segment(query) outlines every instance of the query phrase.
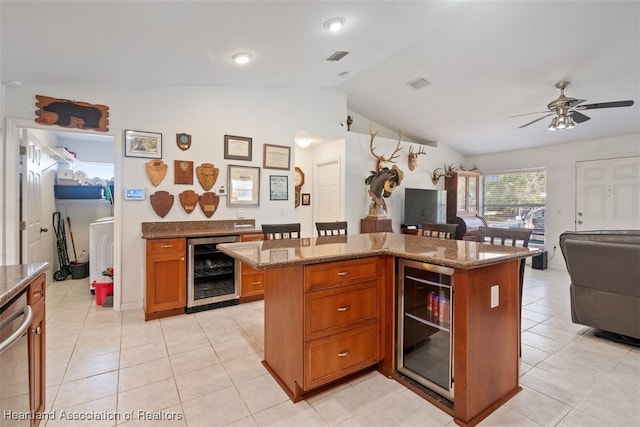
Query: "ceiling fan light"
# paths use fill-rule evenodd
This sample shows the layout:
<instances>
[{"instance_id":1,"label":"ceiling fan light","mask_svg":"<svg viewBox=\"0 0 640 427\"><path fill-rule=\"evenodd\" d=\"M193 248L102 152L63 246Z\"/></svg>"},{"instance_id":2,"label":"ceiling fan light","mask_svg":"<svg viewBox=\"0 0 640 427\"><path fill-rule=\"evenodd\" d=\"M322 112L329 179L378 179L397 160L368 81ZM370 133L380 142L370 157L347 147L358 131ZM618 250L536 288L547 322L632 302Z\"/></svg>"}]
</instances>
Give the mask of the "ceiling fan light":
<instances>
[{"instance_id":1,"label":"ceiling fan light","mask_svg":"<svg viewBox=\"0 0 640 427\"><path fill-rule=\"evenodd\" d=\"M566 127L567 129L571 129L575 127L575 125L573 119L571 115L567 115L566 118Z\"/></svg>"},{"instance_id":2,"label":"ceiling fan light","mask_svg":"<svg viewBox=\"0 0 640 427\"><path fill-rule=\"evenodd\" d=\"M548 130L554 131L557 130L557 119L558 118L554 117L551 122L551 123L548 128Z\"/></svg>"}]
</instances>

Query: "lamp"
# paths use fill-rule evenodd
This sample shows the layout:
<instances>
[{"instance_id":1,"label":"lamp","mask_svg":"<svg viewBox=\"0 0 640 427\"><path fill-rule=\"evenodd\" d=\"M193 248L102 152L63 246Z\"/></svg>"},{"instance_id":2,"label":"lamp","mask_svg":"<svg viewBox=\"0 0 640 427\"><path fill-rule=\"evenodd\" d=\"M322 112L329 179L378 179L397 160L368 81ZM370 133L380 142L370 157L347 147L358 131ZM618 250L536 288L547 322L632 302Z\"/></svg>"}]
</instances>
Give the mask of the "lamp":
<instances>
[{"instance_id":1,"label":"lamp","mask_svg":"<svg viewBox=\"0 0 640 427\"><path fill-rule=\"evenodd\" d=\"M558 111L557 116L552 119L551 123L548 128L548 130L555 131L555 130L570 129L574 127L574 123L571 112L564 108L560 108Z\"/></svg>"},{"instance_id":2,"label":"lamp","mask_svg":"<svg viewBox=\"0 0 640 427\"><path fill-rule=\"evenodd\" d=\"M240 52L233 55L232 56L233 61L237 63L238 64L245 64L251 61L252 55L249 53L244 52Z\"/></svg>"},{"instance_id":3,"label":"lamp","mask_svg":"<svg viewBox=\"0 0 640 427\"><path fill-rule=\"evenodd\" d=\"M345 19L340 17L336 17L329 20L324 23L324 27L329 30L333 32L339 31L345 23Z\"/></svg>"}]
</instances>

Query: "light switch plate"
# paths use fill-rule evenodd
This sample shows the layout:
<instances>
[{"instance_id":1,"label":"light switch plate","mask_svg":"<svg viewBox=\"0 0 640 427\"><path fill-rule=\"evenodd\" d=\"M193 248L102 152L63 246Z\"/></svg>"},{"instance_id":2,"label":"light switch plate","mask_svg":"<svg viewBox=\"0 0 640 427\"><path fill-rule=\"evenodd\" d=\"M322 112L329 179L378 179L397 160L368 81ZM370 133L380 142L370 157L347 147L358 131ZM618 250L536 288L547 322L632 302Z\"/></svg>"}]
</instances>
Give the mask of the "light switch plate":
<instances>
[{"instance_id":1,"label":"light switch plate","mask_svg":"<svg viewBox=\"0 0 640 427\"><path fill-rule=\"evenodd\" d=\"M495 285L491 287L491 303L490 308L494 308L498 306L499 304L499 285Z\"/></svg>"}]
</instances>

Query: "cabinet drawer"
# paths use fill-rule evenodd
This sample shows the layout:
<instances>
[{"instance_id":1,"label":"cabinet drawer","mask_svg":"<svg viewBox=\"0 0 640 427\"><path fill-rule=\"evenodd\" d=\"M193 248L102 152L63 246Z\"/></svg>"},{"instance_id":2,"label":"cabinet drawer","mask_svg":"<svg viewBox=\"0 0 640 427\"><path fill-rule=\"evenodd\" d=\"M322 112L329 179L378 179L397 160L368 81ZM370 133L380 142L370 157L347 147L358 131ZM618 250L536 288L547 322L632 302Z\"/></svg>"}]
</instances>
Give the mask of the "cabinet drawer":
<instances>
[{"instance_id":1,"label":"cabinet drawer","mask_svg":"<svg viewBox=\"0 0 640 427\"><path fill-rule=\"evenodd\" d=\"M378 295L377 280L355 285L314 292L305 293L305 339L308 340L332 333L376 319L378 315Z\"/></svg>"},{"instance_id":2,"label":"cabinet drawer","mask_svg":"<svg viewBox=\"0 0 640 427\"><path fill-rule=\"evenodd\" d=\"M314 290L335 287L370 280L377 279L378 273L378 257L367 258L305 266L304 271L304 282L305 290Z\"/></svg>"},{"instance_id":3,"label":"cabinet drawer","mask_svg":"<svg viewBox=\"0 0 640 427\"><path fill-rule=\"evenodd\" d=\"M256 270L252 270L256 273L243 273L241 276L242 291L242 295L249 294L256 292L264 292L264 273Z\"/></svg>"},{"instance_id":4,"label":"cabinet drawer","mask_svg":"<svg viewBox=\"0 0 640 427\"><path fill-rule=\"evenodd\" d=\"M253 241L259 241L264 240L264 235L261 233L252 233L248 234L242 234L240 237L240 241L244 242Z\"/></svg>"},{"instance_id":5,"label":"cabinet drawer","mask_svg":"<svg viewBox=\"0 0 640 427\"><path fill-rule=\"evenodd\" d=\"M304 374L304 389L309 390L363 369L378 362L378 323L367 325L327 337L307 342L304 346L305 361Z\"/></svg>"},{"instance_id":6,"label":"cabinet drawer","mask_svg":"<svg viewBox=\"0 0 640 427\"><path fill-rule=\"evenodd\" d=\"M147 254L152 256L157 255L161 255L169 253L183 252L186 251L186 239L179 238L177 239L167 239L147 240L146 249L147 247Z\"/></svg>"},{"instance_id":7,"label":"cabinet drawer","mask_svg":"<svg viewBox=\"0 0 640 427\"><path fill-rule=\"evenodd\" d=\"M45 296L45 276L46 275L42 274L31 282L29 286L28 295L27 300L28 298L28 304L32 306L38 302L44 300Z\"/></svg>"}]
</instances>

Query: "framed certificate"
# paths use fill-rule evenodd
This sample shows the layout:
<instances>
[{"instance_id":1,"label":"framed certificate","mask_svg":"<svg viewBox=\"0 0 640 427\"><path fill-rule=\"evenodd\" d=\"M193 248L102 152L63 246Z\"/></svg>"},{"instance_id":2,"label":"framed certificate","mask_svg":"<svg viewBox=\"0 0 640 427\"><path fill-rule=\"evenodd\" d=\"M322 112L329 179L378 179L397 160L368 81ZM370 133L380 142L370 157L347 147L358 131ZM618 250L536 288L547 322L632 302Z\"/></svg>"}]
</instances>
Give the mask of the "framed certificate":
<instances>
[{"instance_id":1,"label":"framed certificate","mask_svg":"<svg viewBox=\"0 0 640 427\"><path fill-rule=\"evenodd\" d=\"M244 160L251 161L252 159L252 138L228 135L224 135L224 159Z\"/></svg>"},{"instance_id":2,"label":"framed certificate","mask_svg":"<svg viewBox=\"0 0 640 427\"><path fill-rule=\"evenodd\" d=\"M291 147L287 146L283 146L267 144L264 144L263 149L263 168L272 169L290 170L290 153Z\"/></svg>"},{"instance_id":3,"label":"framed certificate","mask_svg":"<svg viewBox=\"0 0 640 427\"><path fill-rule=\"evenodd\" d=\"M228 165L228 185L227 206L259 206L260 184L260 167L248 167L233 165Z\"/></svg>"}]
</instances>

